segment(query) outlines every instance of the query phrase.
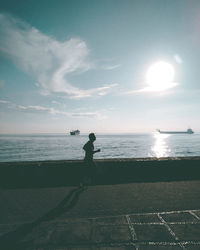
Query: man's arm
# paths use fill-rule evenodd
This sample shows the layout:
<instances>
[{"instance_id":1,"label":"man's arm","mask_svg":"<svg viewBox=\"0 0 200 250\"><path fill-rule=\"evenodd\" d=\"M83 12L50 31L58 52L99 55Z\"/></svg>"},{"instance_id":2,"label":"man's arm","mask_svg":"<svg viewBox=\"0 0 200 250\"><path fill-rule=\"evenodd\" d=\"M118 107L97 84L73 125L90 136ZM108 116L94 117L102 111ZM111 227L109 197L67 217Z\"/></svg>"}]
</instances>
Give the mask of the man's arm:
<instances>
[{"instance_id":1,"label":"man's arm","mask_svg":"<svg viewBox=\"0 0 200 250\"><path fill-rule=\"evenodd\" d=\"M94 154L101 151L100 149L93 151L93 155Z\"/></svg>"}]
</instances>

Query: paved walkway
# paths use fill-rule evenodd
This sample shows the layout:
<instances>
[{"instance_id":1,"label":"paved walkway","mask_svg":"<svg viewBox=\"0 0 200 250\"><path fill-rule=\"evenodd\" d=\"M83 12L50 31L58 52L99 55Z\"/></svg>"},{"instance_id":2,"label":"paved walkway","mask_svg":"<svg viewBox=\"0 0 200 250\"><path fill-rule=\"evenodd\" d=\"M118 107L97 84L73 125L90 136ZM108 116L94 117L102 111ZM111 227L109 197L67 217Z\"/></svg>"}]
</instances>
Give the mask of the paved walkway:
<instances>
[{"instance_id":1,"label":"paved walkway","mask_svg":"<svg viewBox=\"0 0 200 250\"><path fill-rule=\"evenodd\" d=\"M187 210L185 211L177 211L154 213L128 214L125 215L105 217L72 219L45 221L45 219L39 223L34 224L16 225L4 225L4 231L3 234L11 227L15 226L16 228L15 234L20 240L20 234L24 236L18 243L14 244L16 246L20 249L105 249L119 249L138 249L142 250L159 249L170 249L174 250L183 249L196 250L200 249L200 210ZM14 234L10 234L10 240L15 239ZM10 248L12 249L13 245L11 243ZM8 243L3 246L9 246Z\"/></svg>"},{"instance_id":2,"label":"paved walkway","mask_svg":"<svg viewBox=\"0 0 200 250\"><path fill-rule=\"evenodd\" d=\"M196 250L200 250L200 210L198 207L200 203L198 192L199 188L199 181L194 182L129 184L124 185L91 187L87 189L75 188L67 188L67 197L66 194L66 188L30 190L9 190L1 191L4 203L1 203L1 215L6 216L0 220L0 249L41 249L74 249L86 249L119 250L125 249L146 250L176 250L180 249ZM65 191L64 199L57 198L57 202L51 198L52 204L51 208L47 205L48 210L41 213L39 217L35 209L36 204L33 201L28 207L28 195L32 198L40 194L43 192L49 193L54 191L58 194ZM151 189L152 194L149 200L149 207L144 208L154 212L132 212L136 209L142 211L145 209L141 207L142 199L136 207L136 200L130 199L130 194L135 190L135 198L140 196L143 197L141 187ZM101 200L101 204L106 207L104 211L96 209L95 213L90 213L89 207L98 207L97 200ZM36 219L27 220L25 205L29 210L34 211L37 215ZM106 193L113 197L109 212L106 209L108 205L106 198ZM88 209L89 213L77 214L84 206ZM158 199L162 199L162 207L168 210L160 210L160 204ZM37 203L38 207L38 212L45 205ZM98 190L104 193L103 197L98 197ZM174 210L169 210L172 206L172 204L174 198ZM174 190L174 194L170 197L166 197ZM184 197L192 198L183 202ZM162 197L157 195L162 190ZM196 207L196 209L187 209L189 207ZM178 210L177 207L187 208ZM119 205L123 202L123 207ZM123 196L126 192L127 197ZM112 209L113 215L110 214ZM49 196L45 199L49 200ZM25 200L23 205L24 196Z\"/></svg>"}]
</instances>

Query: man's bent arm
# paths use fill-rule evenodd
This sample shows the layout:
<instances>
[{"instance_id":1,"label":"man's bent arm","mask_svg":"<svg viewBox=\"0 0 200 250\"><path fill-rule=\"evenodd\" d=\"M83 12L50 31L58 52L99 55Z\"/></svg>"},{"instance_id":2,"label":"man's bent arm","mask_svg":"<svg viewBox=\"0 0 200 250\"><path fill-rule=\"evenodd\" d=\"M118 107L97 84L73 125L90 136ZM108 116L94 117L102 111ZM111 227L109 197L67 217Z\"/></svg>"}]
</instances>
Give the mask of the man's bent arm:
<instances>
[{"instance_id":1,"label":"man's bent arm","mask_svg":"<svg viewBox=\"0 0 200 250\"><path fill-rule=\"evenodd\" d=\"M101 151L100 150L100 149L93 151L93 154Z\"/></svg>"}]
</instances>

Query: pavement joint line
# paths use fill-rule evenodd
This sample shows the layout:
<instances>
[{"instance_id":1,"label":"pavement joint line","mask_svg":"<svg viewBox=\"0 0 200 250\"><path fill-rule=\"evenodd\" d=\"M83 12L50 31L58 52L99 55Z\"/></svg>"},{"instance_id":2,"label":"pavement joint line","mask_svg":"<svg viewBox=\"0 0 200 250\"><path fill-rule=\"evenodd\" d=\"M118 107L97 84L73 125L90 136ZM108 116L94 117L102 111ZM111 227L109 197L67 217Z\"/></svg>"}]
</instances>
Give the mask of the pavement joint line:
<instances>
[{"instance_id":1,"label":"pavement joint line","mask_svg":"<svg viewBox=\"0 0 200 250\"><path fill-rule=\"evenodd\" d=\"M126 218L128 225L131 235L131 237L133 241L136 240L137 240L137 236L134 228L131 222L130 216L128 215L126 215Z\"/></svg>"},{"instance_id":2,"label":"pavement joint line","mask_svg":"<svg viewBox=\"0 0 200 250\"><path fill-rule=\"evenodd\" d=\"M188 244L193 245L200 245L200 241L183 241L182 244L186 245L190 245Z\"/></svg>"},{"instance_id":3,"label":"pavement joint line","mask_svg":"<svg viewBox=\"0 0 200 250\"><path fill-rule=\"evenodd\" d=\"M130 216L128 215L126 215L126 218L128 225L131 236L132 242L136 241L137 240L137 236L134 228L131 222ZM139 250L139 246L137 243L135 244L134 245L136 249L137 250Z\"/></svg>"},{"instance_id":4,"label":"pavement joint line","mask_svg":"<svg viewBox=\"0 0 200 250\"><path fill-rule=\"evenodd\" d=\"M193 225L200 224L200 221L190 221L186 222L168 222L168 225Z\"/></svg>"},{"instance_id":5,"label":"pavement joint line","mask_svg":"<svg viewBox=\"0 0 200 250\"><path fill-rule=\"evenodd\" d=\"M162 214L172 214L177 213L178 214L192 212L200 211L199 209L194 209L196 210L176 210L172 211L174 210L170 211L166 211L154 213L157 214L159 214L157 213Z\"/></svg>"},{"instance_id":6,"label":"pavement joint line","mask_svg":"<svg viewBox=\"0 0 200 250\"><path fill-rule=\"evenodd\" d=\"M172 236L176 241L178 241L180 240L179 239L173 231L169 226L162 216L158 213L157 215L158 217L161 221L161 223L162 221L164 225ZM180 242L179 242L179 246L183 249L186 250L185 246Z\"/></svg>"},{"instance_id":7,"label":"pavement joint line","mask_svg":"<svg viewBox=\"0 0 200 250\"><path fill-rule=\"evenodd\" d=\"M200 222L168 222L168 225L186 225L191 224L193 225L200 224ZM139 222L132 222L133 225L163 225L163 223L157 222L145 222L147 223L143 222L145 223ZM114 225L116 224L112 224L110 225Z\"/></svg>"},{"instance_id":8,"label":"pavement joint line","mask_svg":"<svg viewBox=\"0 0 200 250\"><path fill-rule=\"evenodd\" d=\"M64 248L65 250L66 246L68 247L75 247L79 249L81 248L79 247L90 247L90 249L97 249L94 247L106 247L110 246L115 247L128 246L132 246L136 247L136 243L139 247L142 246L181 246L178 244L182 243L185 246L189 245L196 246L200 246L200 241L194 242L195 241L190 241L172 242L162 242L156 241L158 242L152 241L138 241L130 242L124 241L126 242L100 242L94 243L96 242L91 243L87 243L71 244L59 246L57 247ZM37 249L46 249L48 248L43 248L44 246L43 244L39 244L38 246L37 244Z\"/></svg>"},{"instance_id":9,"label":"pavement joint line","mask_svg":"<svg viewBox=\"0 0 200 250\"><path fill-rule=\"evenodd\" d=\"M200 217L193 212L194 211L189 211L190 214L194 216L194 217L200 221Z\"/></svg>"},{"instance_id":10,"label":"pavement joint line","mask_svg":"<svg viewBox=\"0 0 200 250\"><path fill-rule=\"evenodd\" d=\"M162 215L163 214L168 214L179 213L177 214L181 213L190 212L188 211L196 212L200 211L200 209L195 209L197 210L183 210L167 211L157 212L137 213L133 213L129 214L129 216L136 215L157 215L158 213ZM111 218L125 216L128 214L122 214L120 215L103 216L93 217L87 217L87 219L94 219L107 218L105 217ZM105 209L103 210L102 208L102 211L105 211ZM100 211L99 209L98 211Z\"/></svg>"},{"instance_id":11,"label":"pavement joint line","mask_svg":"<svg viewBox=\"0 0 200 250\"><path fill-rule=\"evenodd\" d=\"M200 241L194 242L196 241L185 241L173 242L157 241L140 241L139 244L142 245L160 245L165 246L169 245L169 246L173 245L176 246L180 244L181 242L184 245L189 245L187 244L194 245L200 245Z\"/></svg>"},{"instance_id":12,"label":"pavement joint line","mask_svg":"<svg viewBox=\"0 0 200 250\"><path fill-rule=\"evenodd\" d=\"M171 245L169 246L173 245L176 246L180 244L180 243L184 245L200 245L200 241L184 241L172 242L168 242L162 241L164 242L160 241L162 242L156 241L140 241L139 244L142 245L164 245L162 246L166 245L164 246Z\"/></svg>"}]
</instances>

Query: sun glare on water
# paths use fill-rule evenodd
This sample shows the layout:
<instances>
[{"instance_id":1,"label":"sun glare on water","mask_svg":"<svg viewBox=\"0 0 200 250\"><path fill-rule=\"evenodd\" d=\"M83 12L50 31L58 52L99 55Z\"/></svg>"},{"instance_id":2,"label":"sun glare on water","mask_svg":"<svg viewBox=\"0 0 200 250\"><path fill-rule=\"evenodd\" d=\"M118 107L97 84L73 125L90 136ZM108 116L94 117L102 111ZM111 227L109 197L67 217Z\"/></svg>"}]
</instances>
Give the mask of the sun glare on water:
<instances>
[{"instance_id":1,"label":"sun glare on water","mask_svg":"<svg viewBox=\"0 0 200 250\"><path fill-rule=\"evenodd\" d=\"M146 74L146 81L148 85L148 87L147 87L149 91L164 91L170 88L172 88L176 86L177 85L174 81L173 83L175 73L174 69L172 65L166 62L162 61L152 64Z\"/></svg>"}]
</instances>

